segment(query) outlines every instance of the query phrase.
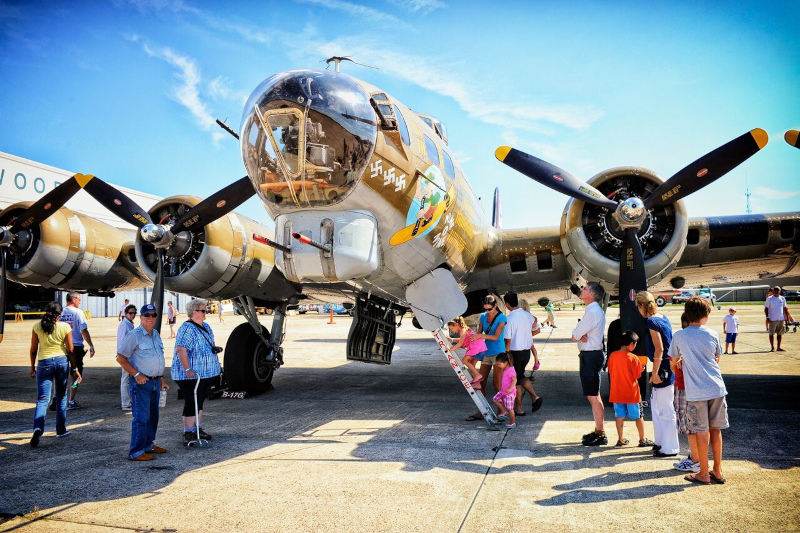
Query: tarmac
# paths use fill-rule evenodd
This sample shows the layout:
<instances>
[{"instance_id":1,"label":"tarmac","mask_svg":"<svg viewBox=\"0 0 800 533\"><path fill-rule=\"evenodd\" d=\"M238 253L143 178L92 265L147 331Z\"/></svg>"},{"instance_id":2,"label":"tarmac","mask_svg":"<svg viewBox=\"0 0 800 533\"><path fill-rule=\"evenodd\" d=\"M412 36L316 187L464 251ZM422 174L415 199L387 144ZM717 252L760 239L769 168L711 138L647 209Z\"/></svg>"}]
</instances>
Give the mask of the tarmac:
<instances>
[{"instance_id":1,"label":"tarmac","mask_svg":"<svg viewBox=\"0 0 800 533\"><path fill-rule=\"evenodd\" d=\"M489 532L500 531L800 531L800 438L800 401L800 333L784 335L785 352L770 352L761 305L739 306L741 326L736 355L723 356L721 365L728 390L730 429L723 431L725 485L701 486L687 482L671 465L679 458L656 459L649 448L617 447L612 406L605 406L609 446L582 447L581 436L594 428L588 403L581 394L576 348L569 335L583 311L564 308L556 313L558 329L546 328L535 340L542 361L533 386L545 400L541 411L518 418L517 430L488 431L486 423L464 421L476 408L429 334L403 320L390 366L346 362L344 346L351 318L310 315L288 317L284 366L275 374L273 391L243 400L206 401L204 428L214 436L207 448L185 449L181 441L181 408L174 384L161 415L157 443L170 451L147 463L127 461L131 416L120 409L119 368L114 361L117 318L93 318L88 322L98 354L87 362L78 398L83 408L68 412L69 438L54 438L55 413L50 412L39 448L29 448L37 384L29 376L29 345L32 322L7 323L0 358L0 531L359 531ZM209 319L221 346L242 317L227 316L223 325L212 314ZM662 308L676 329L683 306ZM724 309L713 313L708 325L721 332ZM624 434L635 443L635 425L626 421ZM165 339L169 368L174 340ZM646 410L646 435L652 439L650 412ZM618 308L610 308L608 319L617 317ZM689 449L682 437L683 455Z\"/></svg>"}]
</instances>

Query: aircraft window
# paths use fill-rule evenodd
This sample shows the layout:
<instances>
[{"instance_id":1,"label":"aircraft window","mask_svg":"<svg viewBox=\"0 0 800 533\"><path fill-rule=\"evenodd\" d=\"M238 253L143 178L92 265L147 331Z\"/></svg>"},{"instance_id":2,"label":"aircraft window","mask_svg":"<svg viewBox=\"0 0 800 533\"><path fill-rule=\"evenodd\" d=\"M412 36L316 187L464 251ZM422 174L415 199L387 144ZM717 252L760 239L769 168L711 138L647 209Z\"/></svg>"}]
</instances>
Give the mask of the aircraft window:
<instances>
[{"instance_id":1,"label":"aircraft window","mask_svg":"<svg viewBox=\"0 0 800 533\"><path fill-rule=\"evenodd\" d=\"M373 93L373 98L377 101L388 101L388 97L383 93L375 93L374 95Z\"/></svg>"},{"instance_id":2,"label":"aircraft window","mask_svg":"<svg viewBox=\"0 0 800 533\"><path fill-rule=\"evenodd\" d=\"M698 229L693 228L689 230L687 236L687 245L695 245L699 244L700 240L700 234Z\"/></svg>"},{"instance_id":3,"label":"aircraft window","mask_svg":"<svg viewBox=\"0 0 800 533\"><path fill-rule=\"evenodd\" d=\"M366 168L374 150L377 137L376 111L372 107L369 96L352 78L335 72L311 70L295 70L271 77L260 84L249 98L242 120L242 154L250 177L266 203L298 207L330 205L340 201L351 191Z\"/></svg>"},{"instance_id":4,"label":"aircraft window","mask_svg":"<svg viewBox=\"0 0 800 533\"><path fill-rule=\"evenodd\" d=\"M451 177L455 177L454 166L451 158L447 152L444 149L442 152L444 163L444 169L446 174Z\"/></svg>"},{"instance_id":5,"label":"aircraft window","mask_svg":"<svg viewBox=\"0 0 800 533\"><path fill-rule=\"evenodd\" d=\"M433 140L428 137L427 135L423 135L428 159L435 164L438 165L440 164L440 160L437 148Z\"/></svg>"},{"instance_id":6,"label":"aircraft window","mask_svg":"<svg viewBox=\"0 0 800 533\"><path fill-rule=\"evenodd\" d=\"M401 137L402 141L406 146L410 146L410 138L408 129L403 116L399 109L396 105L393 105L394 111L396 116Z\"/></svg>"},{"instance_id":7,"label":"aircraft window","mask_svg":"<svg viewBox=\"0 0 800 533\"><path fill-rule=\"evenodd\" d=\"M380 111L382 115L386 115L391 116L392 112L392 110L391 106L384 104L378 104L379 110Z\"/></svg>"},{"instance_id":8,"label":"aircraft window","mask_svg":"<svg viewBox=\"0 0 800 533\"><path fill-rule=\"evenodd\" d=\"M551 250L542 250L536 252L537 260L537 270L540 271L552 270L553 268L552 254Z\"/></svg>"},{"instance_id":9,"label":"aircraft window","mask_svg":"<svg viewBox=\"0 0 800 533\"><path fill-rule=\"evenodd\" d=\"M420 116L421 120L426 124L432 129L434 129L434 127L433 123L429 118L424 116Z\"/></svg>"},{"instance_id":10,"label":"aircraft window","mask_svg":"<svg viewBox=\"0 0 800 533\"><path fill-rule=\"evenodd\" d=\"M527 266L526 259L525 255L513 255L509 257L509 266L512 273L522 273L527 272Z\"/></svg>"}]
</instances>

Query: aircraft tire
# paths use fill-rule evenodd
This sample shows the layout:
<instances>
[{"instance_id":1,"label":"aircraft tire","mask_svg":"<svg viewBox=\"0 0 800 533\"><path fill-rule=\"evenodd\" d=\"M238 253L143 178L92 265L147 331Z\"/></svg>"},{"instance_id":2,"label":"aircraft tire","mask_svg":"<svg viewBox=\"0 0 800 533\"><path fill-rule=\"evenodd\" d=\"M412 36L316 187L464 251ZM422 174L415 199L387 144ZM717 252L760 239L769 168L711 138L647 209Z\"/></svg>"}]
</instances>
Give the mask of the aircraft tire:
<instances>
[{"instance_id":1,"label":"aircraft tire","mask_svg":"<svg viewBox=\"0 0 800 533\"><path fill-rule=\"evenodd\" d=\"M665 298L662 296L658 296L655 300L656 303L658 307L663 307L667 303Z\"/></svg>"},{"instance_id":2,"label":"aircraft tire","mask_svg":"<svg viewBox=\"0 0 800 533\"><path fill-rule=\"evenodd\" d=\"M225 349L224 368L229 390L234 391L246 391L250 397L273 389L271 382L274 374L274 368L266 364L270 350L255 333L249 323L242 323L231 332ZM262 326L262 330L265 337L269 338L269 332L266 327Z\"/></svg>"}]
</instances>

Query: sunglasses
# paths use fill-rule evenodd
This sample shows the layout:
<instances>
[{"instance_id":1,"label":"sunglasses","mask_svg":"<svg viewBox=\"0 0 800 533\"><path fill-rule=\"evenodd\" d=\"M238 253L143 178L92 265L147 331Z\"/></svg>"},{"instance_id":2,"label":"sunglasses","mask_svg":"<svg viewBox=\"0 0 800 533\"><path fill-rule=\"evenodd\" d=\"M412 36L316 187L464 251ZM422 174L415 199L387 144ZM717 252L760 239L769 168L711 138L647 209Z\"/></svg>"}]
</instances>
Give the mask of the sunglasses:
<instances>
[{"instance_id":1,"label":"sunglasses","mask_svg":"<svg viewBox=\"0 0 800 533\"><path fill-rule=\"evenodd\" d=\"M203 314L207 313L207 310L206 309L202 309L202 310L199 309L194 311L196 312L205 313Z\"/></svg>"},{"instance_id":2,"label":"sunglasses","mask_svg":"<svg viewBox=\"0 0 800 533\"><path fill-rule=\"evenodd\" d=\"M134 315L134 316L136 315L136 311L130 311L132 312L127 312L126 315Z\"/></svg>"},{"instance_id":3,"label":"sunglasses","mask_svg":"<svg viewBox=\"0 0 800 533\"><path fill-rule=\"evenodd\" d=\"M159 315L151 313L146 313L148 314L142 314L141 317L148 318L155 318Z\"/></svg>"}]
</instances>

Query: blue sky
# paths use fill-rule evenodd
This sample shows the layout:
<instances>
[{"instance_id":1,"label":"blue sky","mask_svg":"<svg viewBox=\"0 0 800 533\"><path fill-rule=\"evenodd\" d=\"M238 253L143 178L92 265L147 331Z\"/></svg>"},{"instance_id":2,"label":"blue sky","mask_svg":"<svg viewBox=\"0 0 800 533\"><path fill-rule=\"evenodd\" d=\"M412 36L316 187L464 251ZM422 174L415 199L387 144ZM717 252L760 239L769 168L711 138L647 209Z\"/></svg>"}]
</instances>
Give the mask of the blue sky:
<instances>
[{"instance_id":1,"label":"blue sky","mask_svg":"<svg viewBox=\"0 0 800 533\"><path fill-rule=\"evenodd\" d=\"M505 227L556 226L567 199L500 164L493 155L496 147L507 144L549 161L584 179L612 166L644 166L667 178L705 153L755 127L763 127L771 137L768 146L730 174L690 197L686 202L691 216L745 213L745 181L749 183L753 213L800 210L800 151L785 144L782 133L800 126L800 49L797 45L800 5L795 2L490 2L439 0L390 0L375 2L332 0L197 2L173 0L117 0L70 2L0 2L0 150L74 172L92 173L114 183L163 196L186 193L205 196L244 175L237 142L212 123L218 117L237 128L245 99L261 80L279 71L296 68L324 68L324 58L345 54L381 70L345 64L342 70L378 86L413 109L440 117L448 126L451 146L488 212L494 187L500 186ZM254 218L267 218L257 201L252 199L241 211Z\"/></svg>"}]
</instances>

